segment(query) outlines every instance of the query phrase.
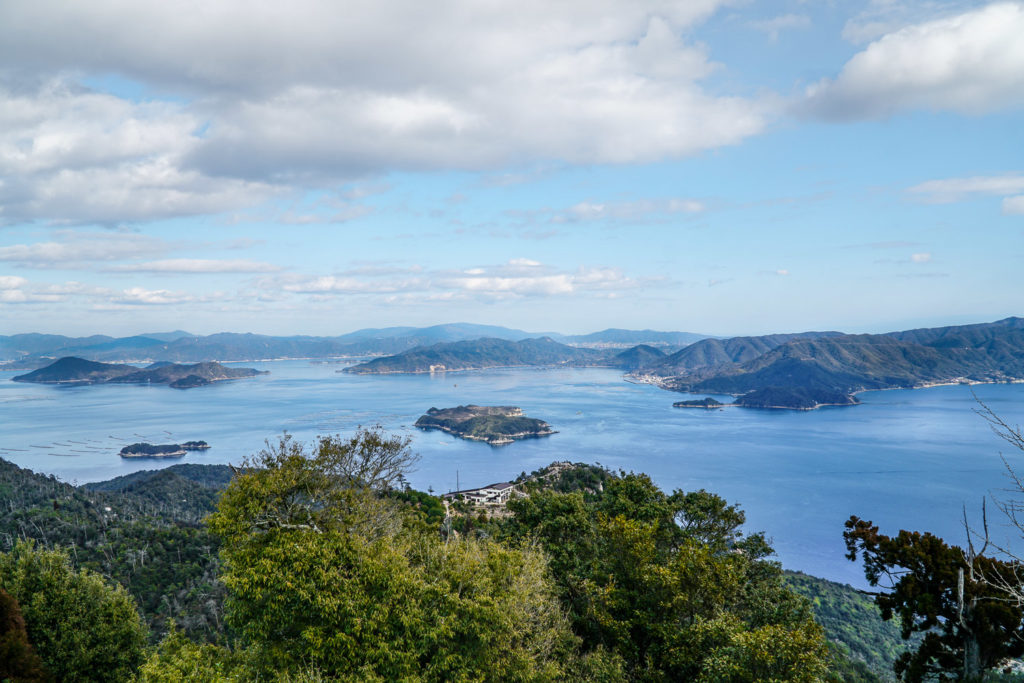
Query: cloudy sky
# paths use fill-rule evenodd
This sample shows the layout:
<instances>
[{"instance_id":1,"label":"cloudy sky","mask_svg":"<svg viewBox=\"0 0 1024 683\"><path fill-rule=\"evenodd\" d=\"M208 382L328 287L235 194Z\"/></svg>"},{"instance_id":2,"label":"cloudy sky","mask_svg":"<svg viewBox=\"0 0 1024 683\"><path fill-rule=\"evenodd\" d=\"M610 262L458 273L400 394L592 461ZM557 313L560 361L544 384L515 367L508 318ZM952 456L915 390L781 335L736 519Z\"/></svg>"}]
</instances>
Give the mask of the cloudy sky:
<instances>
[{"instance_id":1,"label":"cloudy sky","mask_svg":"<svg viewBox=\"0 0 1024 683\"><path fill-rule=\"evenodd\" d=\"M0 333L126 334L167 330L337 334L363 327L466 321L572 333L614 326L731 334L824 329L875 331L996 319L1024 312L1024 3L957 0L519 0L199 2L9 0L0 4Z\"/></svg>"}]
</instances>

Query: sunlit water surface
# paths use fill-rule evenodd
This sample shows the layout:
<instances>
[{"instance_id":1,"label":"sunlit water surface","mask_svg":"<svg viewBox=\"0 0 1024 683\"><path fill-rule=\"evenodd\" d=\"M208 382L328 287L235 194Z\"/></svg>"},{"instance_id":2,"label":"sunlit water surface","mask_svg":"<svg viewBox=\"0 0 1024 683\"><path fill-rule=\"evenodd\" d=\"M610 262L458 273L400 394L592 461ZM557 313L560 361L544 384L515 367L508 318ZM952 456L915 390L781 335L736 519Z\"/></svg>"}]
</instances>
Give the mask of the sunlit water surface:
<instances>
[{"instance_id":1,"label":"sunlit water surface","mask_svg":"<svg viewBox=\"0 0 1024 683\"><path fill-rule=\"evenodd\" d=\"M963 542L963 507L976 520L983 498L1008 486L1000 451L1024 468L1024 454L1011 452L973 411L976 406L969 386L864 393L861 406L804 412L733 409L709 411L671 407L681 396L649 386L626 383L619 372L600 369L531 370L525 369L431 375L356 376L335 372L342 366L301 360L243 364L271 372L256 378L182 391L162 386L50 386L10 382L14 372L0 372L0 457L73 483L93 481L181 462L236 463L286 431L304 441L325 433L349 433L359 425L377 425L410 437L421 459L409 480L417 488L438 492L506 480L559 460L599 463L610 468L647 472L663 489L709 489L742 506L752 530L764 530L771 538L785 567L863 586L859 567L844 559L841 531L851 513L874 521L891 534L902 528L932 531L955 543ZM547 420L559 433L496 448L411 426L430 406L447 407L467 403L520 406L528 416ZM172 460L119 458L119 448L133 442L167 443L205 439L213 448ZM1024 385L973 386L974 393L1011 423L1024 417ZM990 514L993 538L1011 544L1014 536L998 515Z\"/></svg>"}]
</instances>

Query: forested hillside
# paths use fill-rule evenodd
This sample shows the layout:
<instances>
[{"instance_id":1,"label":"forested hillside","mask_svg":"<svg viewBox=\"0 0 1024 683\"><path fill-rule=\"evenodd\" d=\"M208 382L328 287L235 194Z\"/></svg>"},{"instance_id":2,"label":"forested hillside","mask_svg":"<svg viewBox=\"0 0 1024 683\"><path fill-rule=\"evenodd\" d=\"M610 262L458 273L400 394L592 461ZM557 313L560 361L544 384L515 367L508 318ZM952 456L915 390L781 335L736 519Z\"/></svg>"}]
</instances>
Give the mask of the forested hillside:
<instances>
[{"instance_id":1,"label":"forested hillside","mask_svg":"<svg viewBox=\"0 0 1024 683\"><path fill-rule=\"evenodd\" d=\"M856 404L853 395L858 391L895 388L912 388L950 382L1002 382L1024 380L1024 320L1009 318L995 323L917 330L880 335L850 335L834 333L808 333L785 338L781 335L701 341L652 365L635 371L636 375L655 378L660 387L678 391L737 395L736 404L756 407L814 408L818 405Z\"/></svg>"},{"instance_id":2,"label":"forested hillside","mask_svg":"<svg viewBox=\"0 0 1024 683\"><path fill-rule=\"evenodd\" d=\"M512 667L526 680L884 680L899 641L867 600L850 589L802 575L782 575L762 534L746 532L743 511L707 491L662 493L645 475L615 473L590 465L559 463L516 480L519 495L502 515L456 502L447 512L438 498L403 488L400 478L414 459L404 442L376 432L362 432L349 440L327 437L309 449L288 439L251 459L238 473L225 466L180 465L77 487L0 462L0 561L0 584L26 600L24 571L48 565L51 572L87 571L75 580L100 595L99 576L126 588L143 616L153 648L103 645L106 631L95 631L96 652L125 652L117 667L139 667L139 681L202 680L348 680L352 678L505 680ZM53 671L64 665L63 634L35 647ZM28 640L40 639L41 607L25 605ZM96 604L123 605L123 598L111 592ZM98 672L75 680L110 680ZM67 555L44 555L41 548L56 548ZM116 633L134 639L131 624Z\"/></svg>"},{"instance_id":3,"label":"forested hillside","mask_svg":"<svg viewBox=\"0 0 1024 683\"><path fill-rule=\"evenodd\" d=\"M345 372L358 374L401 373L429 372L433 366L450 371L520 366L593 365L607 364L610 354L595 350L571 347L557 342L549 338L543 338L514 341L492 338L447 343L417 348L397 355L377 359L346 368Z\"/></svg>"}]
</instances>

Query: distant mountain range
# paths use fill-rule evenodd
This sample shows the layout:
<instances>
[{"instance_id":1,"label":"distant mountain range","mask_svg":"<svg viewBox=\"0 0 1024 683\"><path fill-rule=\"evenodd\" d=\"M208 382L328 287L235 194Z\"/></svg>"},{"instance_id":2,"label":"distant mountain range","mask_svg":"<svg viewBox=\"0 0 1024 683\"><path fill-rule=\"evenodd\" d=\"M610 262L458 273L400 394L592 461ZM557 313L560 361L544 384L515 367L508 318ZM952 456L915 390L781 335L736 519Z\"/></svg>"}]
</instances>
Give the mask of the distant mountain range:
<instances>
[{"instance_id":1,"label":"distant mountain range","mask_svg":"<svg viewBox=\"0 0 1024 683\"><path fill-rule=\"evenodd\" d=\"M167 384L173 388L189 388L206 385L216 381L245 378L265 373L249 368L229 368L215 362L182 365L160 362L145 368L124 364L111 364L91 361L75 357L65 357L45 367L26 374L14 377L13 381L34 383L67 384L131 383L142 384Z\"/></svg>"},{"instance_id":2,"label":"distant mountain range","mask_svg":"<svg viewBox=\"0 0 1024 683\"><path fill-rule=\"evenodd\" d=\"M821 405L856 404L855 393L871 389L908 388L959 382L1000 382L1024 380L1024 319L1014 317L992 323L912 330L879 335L858 335L824 332L700 341L656 362L634 371L634 376L675 391L737 395L736 405L808 409Z\"/></svg>"},{"instance_id":3,"label":"distant mountain range","mask_svg":"<svg viewBox=\"0 0 1024 683\"><path fill-rule=\"evenodd\" d=\"M343 370L357 374L410 373L513 367L612 367L630 372L633 378L673 391L734 395L733 406L810 409L823 405L857 404L856 393L864 390L917 387L956 382L1004 382L1024 379L1024 319L1014 317L990 323L910 330L872 335L822 331L719 339L686 333L611 329L588 335L535 337L521 330L461 323L423 328L401 327L362 330L338 337L280 337L227 333L198 337L179 332L116 339L98 336L77 339L35 334L0 337L0 357L14 360L5 367L35 367L51 364L53 354L77 356L15 379L23 381L69 381L165 382L178 387L196 386L225 377L178 369L186 362L193 368L210 365L229 373L223 366L195 361L380 356ZM106 365L103 371L83 364L116 358L157 362L144 369Z\"/></svg>"},{"instance_id":4,"label":"distant mountain range","mask_svg":"<svg viewBox=\"0 0 1024 683\"><path fill-rule=\"evenodd\" d=\"M283 337L251 334L227 333L199 336L180 331L117 338L101 335L77 338L42 334L19 334L0 337L0 361L11 367L28 369L41 367L60 357L71 356L102 362L156 362L192 363L210 361L251 361L271 359L360 357L398 354L421 346L485 338L492 338L515 341L544 336L571 346L624 349L639 344L673 350L707 336L683 332L635 331L612 329L586 335L570 336L548 333L543 335L505 327L457 323L426 327L398 327L365 329L334 337L288 336Z\"/></svg>"}]
</instances>

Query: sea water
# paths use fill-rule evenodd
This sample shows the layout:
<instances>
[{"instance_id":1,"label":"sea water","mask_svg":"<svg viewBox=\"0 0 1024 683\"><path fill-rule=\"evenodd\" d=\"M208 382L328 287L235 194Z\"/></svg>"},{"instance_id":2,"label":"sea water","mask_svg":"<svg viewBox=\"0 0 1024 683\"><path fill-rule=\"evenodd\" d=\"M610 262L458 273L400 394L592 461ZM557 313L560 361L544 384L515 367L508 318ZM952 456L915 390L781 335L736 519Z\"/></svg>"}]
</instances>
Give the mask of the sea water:
<instances>
[{"instance_id":1,"label":"sea water","mask_svg":"<svg viewBox=\"0 0 1024 683\"><path fill-rule=\"evenodd\" d=\"M244 363L271 374L183 391L160 385L54 386L11 382L15 372L0 372L0 457L75 484L106 479L141 469L154 469L180 462L236 463L286 432L305 442L329 433L351 434L358 426L375 426L411 438L411 448L422 456L409 479L413 487L438 493L504 481L562 460L601 464L612 469L648 473L665 491L708 489L743 507L750 531L766 531L785 567L863 586L861 569L844 558L843 522L854 514L879 524L883 533L895 534L901 528L932 532L955 544L964 543L964 510L971 524L978 527L983 499L1010 497L1001 452L1024 473L1024 454L1009 449L976 413L975 394L1012 425L1024 419L1024 385L953 386L862 393L862 405L811 411L713 410L672 408L672 402L691 397L624 381L620 372L603 369L517 369L413 375L353 375L336 372L342 365L307 361ZM526 415L548 421L558 434L498 447L412 427L426 409L468 404L520 406ZM123 459L117 451L133 442L176 443L205 439L212 448L175 459ZM990 534L1001 545L1024 546L994 508L989 499Z\"/></svg>"}]
</instances>

